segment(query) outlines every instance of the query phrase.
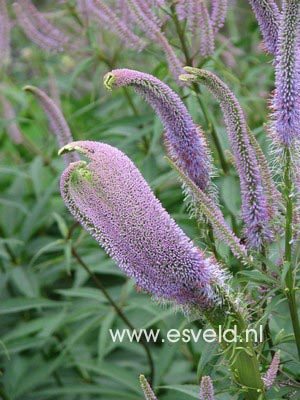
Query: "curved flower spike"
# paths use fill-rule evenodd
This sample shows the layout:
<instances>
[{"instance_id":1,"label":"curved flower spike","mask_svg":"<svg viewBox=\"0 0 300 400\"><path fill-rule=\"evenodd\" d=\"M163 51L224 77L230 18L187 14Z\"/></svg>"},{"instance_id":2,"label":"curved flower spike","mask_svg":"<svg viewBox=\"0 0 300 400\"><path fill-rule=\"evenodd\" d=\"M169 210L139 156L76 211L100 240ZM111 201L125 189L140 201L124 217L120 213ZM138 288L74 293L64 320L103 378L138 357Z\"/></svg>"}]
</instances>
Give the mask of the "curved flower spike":
<instances>
[{"instance_id":1,"label":"curved flower spike","mask_svg":"<svg viewBox=\"0 0 300 400\"><path fill-rule=\"evenodd\" d=\"M248 0L256 16L261 32L263 36L266 48L269 53L276 55L277 49L278 33L280 16L280 12L276 3L274 0Z\"/></svg>"},{"instance_id":2,"label":"curved flower spike","mask_svg":"<svg viewBox=\"0 0 300 400\"><path fill-rule=\"evenodd\" d=\"M36 96L49 119L50 127L53 133L56 137L59 147L61 147L73 141L72 135L69 127L61 111L55 102L41 90L38 88L33 86L27 85L23 89L30 92ZM64 160L66 165L72 162L79 160L79 156L75 153L64 155Z\"/></svg>"},{"instance_id":3,"label":"curved flower spike","mask_svg":"<svg viewBox=\"0 0 300 400\"><path fill-rule=\"evenodd\" d=\"M140 375L139 379L140 381L141 387L144 393L145 399L146 400L157 400L157 398L154 393L152 389L144 375Z\"/></svg>"},{"instance_id":4,"label":"curved flower spike","mask_svg":"<svg viewBox=\"0 0 300 400\"><path fill-rule=\"evenodd\" d=\"M274 384L279 367L280 363L280 351L277 351L274 356L271 363L269 368L262 378L263 381L267 389L268 389Z\"/></svg>"},{"instance_id":5,"label":"curved flower spike","mask_svg":"<svg viewBox=\"0 0 300 400\"><path fill-rule=\"evenodd\" d=\"M129 277L135 279L138 286L159 298L163 297L193 309L210 310L220 303L216 288L227 288L223 274L214 260L206 257L200 249L196 248L162 206L134 164L124 153L109 145L90 141L79 141L69 144L60 150L60 154L75 150L85 155L91 161L87 165L83 162L72 163L63 173L61 179L61 193L64 201L70 212L99 243Z\"/></svg>"},{"instance_id":6,"label":"curved flower spike","mask_svg":"<svg viewBox=\"0 0 300 400\"><path fill-rule=\"evenodd\" d=\"M261 176L257 159L250 141L248 129L243 113L237 100L227 86L220 79L210 72L185 66L185 70L192 75L182 75L181 79L185 81L194 81L202 83L207 87L220 103L223 113L229 137L235 158L240 181L242 200L242 215L246 225L245 230L248 243L251 247L260 247L264 240L270 241L273 235L269 228L269 225L273 217L271 214L272 209L265 195Z\"/></svg>"},{"instance_id":7,"label":"curved flower spike","mask_svg":"<svg viewBox=\"0 0 300 400\"><path fill-rule=\"evenodd\" d=\"M280 20L280 24L278 38L278 50L276 58L275 81L275 93L273 102L274 112L274 124L275 130L274 134L279 144L290 146L294 140L300 138L300 101L299 97L300 87L300 55L299 48L300 26L299 16L300 8L299 0L283 0L283 7Z\"/></svg>"},{"instance_id":8,"label":"curved flower spike","mask_svg":"<svg viewBox=\"0 0 300 400\"><path fill-rule=\"evenodd\" d=\"M211 378L208 376L203 376L201 380L200 387L200 400L213 400L215 399L213 386Z\"/></svg>"},{"instance_id":9,"label":"curved flower spike","mask_svg":"<svg viewBox=\"0 0 300 400\"><path fill-rule=\"evenodd\" d=\"M167 149L171 157L176 163L191 179L197 186L203 190L207 189L209 185L211 172L210 159L206 145L204 134L200 127L196 126L186 108L177 94L172 91L168 86L153 76L142 72L126 69L117 69L106 74L104 78L104 84L106 88L110 90L116 87L128 86L132 86L139 95L146 100L159 116L164 126Z\"/></svg>"}]
</instances>

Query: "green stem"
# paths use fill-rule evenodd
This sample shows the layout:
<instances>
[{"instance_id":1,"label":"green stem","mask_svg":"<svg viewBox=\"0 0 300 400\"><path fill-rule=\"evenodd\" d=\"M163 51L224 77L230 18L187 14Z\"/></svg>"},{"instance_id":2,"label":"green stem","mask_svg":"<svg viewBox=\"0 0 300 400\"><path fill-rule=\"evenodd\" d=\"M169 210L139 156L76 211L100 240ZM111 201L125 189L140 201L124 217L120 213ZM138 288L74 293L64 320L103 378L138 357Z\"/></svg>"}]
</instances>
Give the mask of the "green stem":
<instances>
[{"instance_id":1,"label":"green stem","mask_svg":"<svg viewBox=\"0 0 300 400\"><path fill-rule=\"evenodd\" d=\"M90 269L87 265L82 259L79 255L74 247L72 247L72 255L88 274L94 282L97 288L102 291L102 292L108 301L112 306L116 312L123 321L132 331L136 330L135 328L124 314L122 310L118 305L113 299L102 283L94 273ZM151 386L153 382L155 370L154 369L154 364L151 353L148 347L148 344L145 339L141 336L140 344L144 348L148 361L150 369L150 375L149 382Z\"/></svg>"},{"instance_id":2,"label":"green stem","mask_svg":"<svg viewBox=\"0 0 300 400\"><path fill-rule=\"evenodd\" d=\"M293 327L298 354L300 359L300 327L299 318L297 310L296 297L294 285L293 271L292 258L292 250L293 230L292 226L293 222L293 204L292 181L292 166L290 150L287 147L285 150L285 158L284 181L284 192L286 204L286 215L285 238L285 261L291 264L288 269L285 280L286 284L286 293Z\"/></svg>"}]
</instances>

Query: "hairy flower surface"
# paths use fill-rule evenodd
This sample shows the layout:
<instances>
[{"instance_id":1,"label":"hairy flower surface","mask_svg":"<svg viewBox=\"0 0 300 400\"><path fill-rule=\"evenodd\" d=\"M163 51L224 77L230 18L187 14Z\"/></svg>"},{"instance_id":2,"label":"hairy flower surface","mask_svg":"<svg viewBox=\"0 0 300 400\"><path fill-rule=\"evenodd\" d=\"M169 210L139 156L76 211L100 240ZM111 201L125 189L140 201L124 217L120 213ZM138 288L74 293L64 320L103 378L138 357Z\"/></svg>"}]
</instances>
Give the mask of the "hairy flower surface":
<instances>
[{"instance_id":1,"label":"hairy flower surface","mask_svg":"<svg viewBox=\"0 0 300 400\"><path fill-rule=\"evenodd\" d=\"M273 102L274 112L274 131L275 139L283 145L290 146L294 140L300 138L300 56L299 48L300 28L299 10L300 6L298 0L283 0L283 9L281 14L278 38L278 50L276 58L275 83L275 93Z\"/></svg>"},{"instance_id":2,"label":"hairy flower surface","mask_svg":"<svg viewBox=\"0 0 300 400\"><path fill-rule=\"evenodd\" d=\"M208 376L203 376L201 380L200 387L200 400L213 400L215 399L213 385L210 377Z\"/></svg>"},{"instance_id":3,"label":"hairy flower surface","mask_svg":"<svg viewBox=\"0 0 300 400\"><path fill-rule=\"evenodd\" d=\"M210 72L193 68L187 67L184 69L192 75L183 75L182 79L186 81L197 81L204 84L219 101L222 109L229 137L235 158L240 181L242 200L242 215L245 222L245 231L248 243L251 247L260 247L264 239L268 241L272 238L271 232L268 228L270 221L270 209L267 199L265 195L258 163L257 159L250 141L247 125L243 113L237 100L224 82Z\"/></svg>"},{"instance_id":4,"label":"hairy flower surface","mask_svg":"<svg viewBox=\"0 0 300 400\"><path fill-rule=\"evenodd\" d=\"M223 275L215 261L205 256L200 249L196 248L162 206L132 161L123 153L117 149L108 145L96 142L86 141L78 141L65 146L60 153L75 150L84 154L91 161L87 165L83 162L72 163L64 172L61 178L61 193L65 203L71 213L95 238L126 274L135 280L138 286L158 297L173 300L182 305L188 305L206 310L216 305L215 282L219 286L225 286Z\"/></svg>"},{"instance_id":5,"label":"hairy flower surface","mask_svg":"<svg viewBox=\"0 0 300 400\"><path fill-rule=\"evenodd\" d=\"M49 119L50 125L51 130L56 137L59 147L62 147L69 143L73 141L72 135L69 127L61 111L55 102L45 93L41 90L33 86L28 85L23 89L32 93L36 96ZM71 153L69 154L65 154L64 157L65 164L67 165L72 162L80 160L76 153Z\"/></svg>"},{"instance_id":6,"label":"hairy flower surface","mask_svg":"<svg viewBox=\"0 0 300 400\"><path fill-rule=\"evenodd\" d=\"M140 375L139 379L140 381L141 387L144 393L145 399L146 400L157 400L157 398L154 393L152 389L144 375Z\"/></svg>"},{"instance_id":7,"label":"hairy flower surface","mask_svg":"<svg viewBox=\"0 0 300 400\"><path fill-rule=\"evenodd\" d=\"M0 0L0 66L5 66L9 63L10 57L10 22L5 2L5 0Z\"/></svg>"},{"instance_id":8,"label":"hairy flower surface","mask_svg":"<svg viewBox=\"0 0 300 400\"><path fill-rule=\"evenodd\" d=\"M186 108L177 94L172 91L167 85L151 75L143 73L138 71L126 69L118 69L110 72L105 76L104 81L105 86L109 89L116 87L128 86L132 86L138 94L146 100L159 116L164 126L167 146L170 156L202 190L204 190L209 186L211 169L209 157L203 132L200 127L196 126Z\"/></svg>"},{"instance_id":9,"label":"hairy flower surface","mask_svg":"<svg viewBox=\"0 0 300 400\"><path fill-rule=\"evenodd\" d=\"M278 371L280 363L280 351L276 352L273 358L269 368L268 370L262 378L264 382L267 389L268 389L274 384Z\"/></svg>"},{"instance_id":10,"label":"hairy flower surface","mask_svg":"<svg viewBox=\"0 0 300 400\"><path fill-rule=\"evenodd\" d=\"M248 0L256 16L261 32L263 36L266 48L270 53L275 55L277 51L278 33L280 17L280 12L276 3L274 0Z\"/></svg>"}]
</instances>

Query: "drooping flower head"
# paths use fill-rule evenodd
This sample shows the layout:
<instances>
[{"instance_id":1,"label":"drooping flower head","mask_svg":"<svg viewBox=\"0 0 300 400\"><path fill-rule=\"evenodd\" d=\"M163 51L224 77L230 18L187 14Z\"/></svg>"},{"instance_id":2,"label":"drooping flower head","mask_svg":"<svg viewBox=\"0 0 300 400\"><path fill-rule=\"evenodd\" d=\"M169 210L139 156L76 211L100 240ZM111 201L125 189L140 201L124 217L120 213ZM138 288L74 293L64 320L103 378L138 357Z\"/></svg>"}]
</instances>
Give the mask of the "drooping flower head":
<instances>
[{"instance_id":1,"label":"drooping flower head","mask_svg":"<svg viewBox=\"0 0 300 400\"><path fill-rule=\"evenodd\" d=\"M277 51L278 33L280 16L280 12L276 3L274 0L248 0L256 16L261 32L263 36L266 48L269 53L276 55Z\"/></svg>"},{"instance_id":2,"label":"drooping flower head","mask_svg":"<svg viewBox=\"0 0 300 400\"><path fill-rule=\"evenodd\" d=\"M145 399L146 400L157 400L157 398L154 393L152 389L144 375L140 375L139 379L140 381L141 387L144 393Z\"/></svg>"},{"instance_id":3,"label":"drooping flower head","mask_svg":"<svg viewBox=\"0 0 300 400\"><path fill-rule=\"evenodd\" d=\"M229 137L235 158L240 181L242 200L242 215L245 222L245 231L248 243L251 247L260 247L263 240L269 241L272 237L269 227L271 217L270 214L272 208L269 205L265 194L258 163L249 135L248 129L243 112L237 100L225 83L209 71L186 67L185 70L191 74L180 77L185 81L193 81L203 83L219 101L222 109Z\"/></svg>"},{"instance_id":4,"label":"drooping flower head","mask_svg":"<svg viewBox=\"0 0 300 400\"><path fill-rule=\"evenodd\" d=\"M195 307L206 310L215 306L217 301L213 285L225 286L223 276L214 260L206 257L201 250L195 247L162 206L132 161L123 153L117 149L106 144L89 141L78 141L65 146L60 153L77 150L82 153L90 160L89 164L78 162L70 164L61 176L61 193L64 201L70 212L101 245L127 275L135 280L138 286L158 297L176 301L179 304Z\"/></svg>"},{"instance_id":5,"label":"drooping flower head","mask_svg":"<svg viewBox=\"0 0 300 400\"><path fill-rule=\"evenodd\" d=\"M300 36L300 22L299 13L300 5L298 0L283 0L283 7L281 15L278 37L278 49L276 57L275 82L275 93L273 102L274 112L273 116L274 120L274 135L276 140L281 144L289 146L293 143L294 139L300 139L300 133L300 54L299 50Z\"/></svg>"},{"instance_id":6,"label":"drooping flower head","mask_svg":"<svg viewBox=\"0 0 300 400\"><path fill-rule=\"evenodd\" d=\"M59 147L62 147L69 143L73 141L72 135L69 127L59 107L48 95L38 88L33 86L27 85L23 89L32 93L36 96L40 103L44 111L49 118L50 128L52 132L56 137ZM65 153L64 158L65 164L67 165L71 162L78 161L79 159L78 154L74 153L66 154Z\"/></svg>"},{"instance_id":7,"label":"drooping flower head","mask_svg":"<svg viewBox=\"0 0 300 400\"><path fill-rule=\"evenodd\" d=\"M210 377L208 376L203 376L201 380L200 387L200 400L213 400L215 399L213 385Z\"/></svg>"},{"instance_id":8,"label":"drooping flower head","mask_svg":"<svg viewBox=\"0 0 300 400\"><path fill-rule=\"evenodd\" d=\"M142 72L126 69L118 69L107 73L104 79L105 86L109 89L125 86L132 86L138 94L146 100L159 116L164 126L166 142L169 153L171 157L196 184L204 191L209 185L211 169L209 157L203 132L200 127L196 126L186 108L178 96L165 84L153 76Z\"/></svg>"}]
</instances>

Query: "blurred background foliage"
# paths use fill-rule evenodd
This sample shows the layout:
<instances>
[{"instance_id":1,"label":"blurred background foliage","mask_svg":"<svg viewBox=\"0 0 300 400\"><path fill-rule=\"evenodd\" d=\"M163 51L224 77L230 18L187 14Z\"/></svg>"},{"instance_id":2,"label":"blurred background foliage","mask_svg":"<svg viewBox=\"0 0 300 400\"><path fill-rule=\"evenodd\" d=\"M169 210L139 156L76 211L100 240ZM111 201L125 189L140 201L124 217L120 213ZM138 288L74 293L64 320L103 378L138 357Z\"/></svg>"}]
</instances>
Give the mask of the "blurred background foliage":
<instances>
[{"instance_id":1,"label":"blurred background foliage","mask_svg":"<svg viewBox=\"0 0 300 400\"><path fill-rule=\"evenodd\" d=\"M99 286L104 287L132 325L137 328L159 328L163 337L170 328L201 328L202 322L189 320L179 313L150 301L149 295L138 292L133 282L127 279L91 237L76 224L65 208L59 192L59 178L64 168L62 159L57 156L58 144L48 128L48 120L34 97L21 91L24 85L31 84L59 97L62 110L75 139L102 141L118 147L134 161L167 210L195 243L203 247L196 221L190 218L183 202L184 197L175 174L164 160L165 150L162 137L162 125L151 109L130 90L119 90L107 94L102 84L103 75L113 68L131 68L150 73L167 83L182 97L193 117L205 130L212 149L217 171L215 182L219 189L219 200L228 222L236 232L241 233L239 183L235 171L227 160L228 172L222 171L211 136L212 126L216 131L224 153L229 146L220 109L210 94L203 89L201 96L208 118L203 115L192 89L179 87L170 75L163 53L153 42L141 52L125 49L116 35L98 26L82 27L73 2L34 1L36 5L56 24L81 41L83 45L71 51L54 54L44 51L28 40L16 25L12 30L12 64L1 72L1 91L15 108L16 120L7 119L4 114L0 120L0 186L0 253L1 259L0 300L0 396L5 400L61 399L67 400L108 399L142 399L137 377L141 373L149 375L149 364L143 346L137 343L112 343L108 329L127 327ZM222 77L236 95L245 111L249 123L267 155L268 141L264 126L270 94L273 89L273 75L272 58L264 53L257 23L247 1L230 1L226 24L217 37L215 54L202 62L202 66ZM217 399L239 399L228 377L227 367L215 344L148 343L155 365L154 386L161 400L187 400L198 397L198 382L202 375L210 375L214 382ZM282 296L275 292L267 310L272 315L271 328L275 338L274 346L282 349L283 371L281 379L286 382L300 378L291 340L291 328L285 320L287 307ZM254 303L261 301L256 286L266 283L250 272L246 275L236 274L236 283L247 282ZM298 398L292 381L290 386L277 386L269 392L268 398ZM235 274L240 268L225 246L218 245L218 251ZM6 131L12 122L16 122L22 134L22 143L14 144ZM174 30L169 39L175 49L180 46ZM266 369L271 359L265 359Z\"/></svg>"}]
</instances>

